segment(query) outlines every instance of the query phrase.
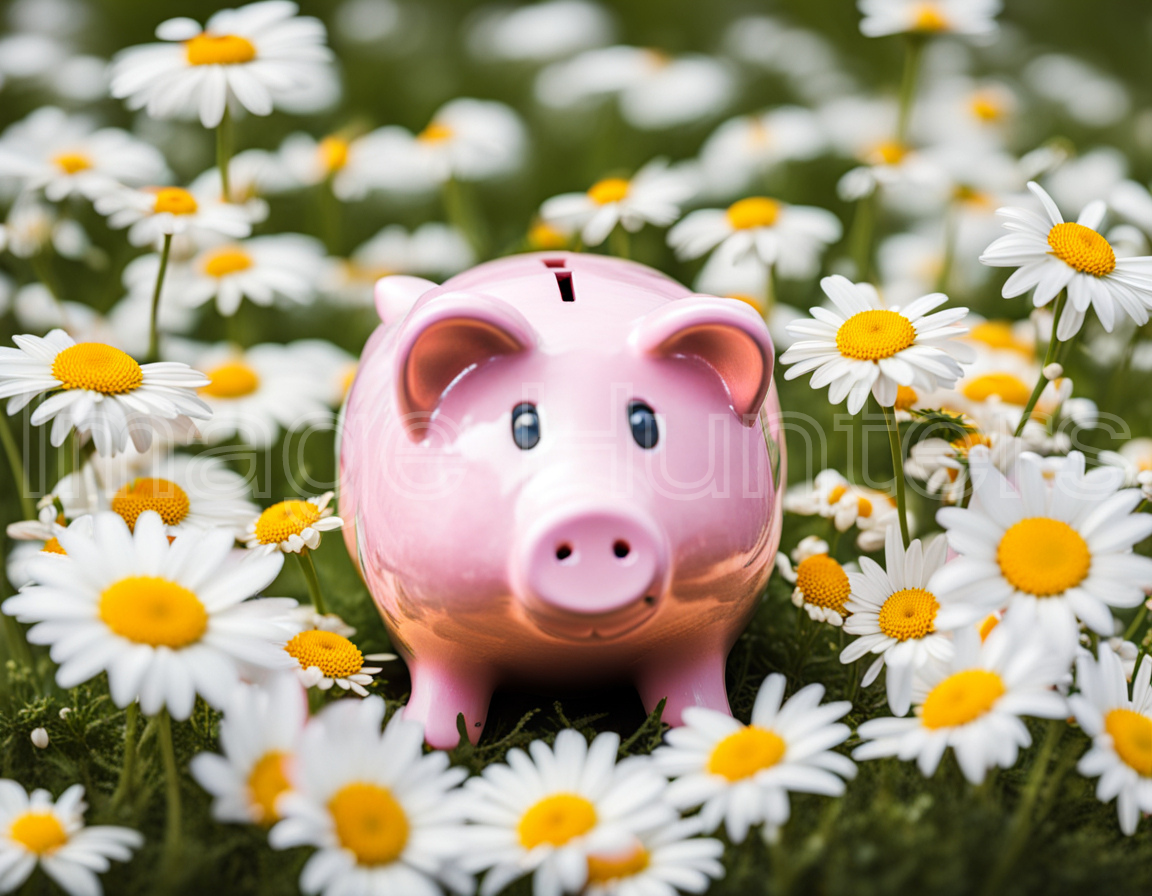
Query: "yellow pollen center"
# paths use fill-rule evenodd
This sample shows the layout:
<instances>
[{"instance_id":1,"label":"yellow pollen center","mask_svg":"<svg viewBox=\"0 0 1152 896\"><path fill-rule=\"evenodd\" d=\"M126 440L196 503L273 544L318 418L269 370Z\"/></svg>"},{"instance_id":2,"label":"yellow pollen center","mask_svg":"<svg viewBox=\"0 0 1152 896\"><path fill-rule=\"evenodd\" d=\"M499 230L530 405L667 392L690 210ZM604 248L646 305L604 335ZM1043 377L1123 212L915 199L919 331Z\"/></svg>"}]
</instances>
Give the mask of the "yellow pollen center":
<instances>
[{"instance_id":1,"label":"yellow pollen center","mask_svg":"<svg viewBox=\"0 0 1152 896\"><path fill-rule=\"evenodd\" d=\"M948 30L949 26L948 20L936 4L930 3L924 3L917 8L914 17L913 30L923 32L939 32Z\"/></svg>"},{"instance_id":2,"label":"yellow pollen center","mask_svg":"<svg viewBox=\"0 0 1152 896\"><path fill-rule=\"evenodd\" d=\"M605 205L621 201L628 195L630 188L630 182L622 178L607 178L597 182L587 191L587 195L596 205Z\"/></svg>"},{"instance_id":3,"label":"yellow pollen center","mask_svg":"<svg viewBox=\"0 0 1152 896\"><path fill-rule=\"evenodd\" d=\"M848 319L838 328L836 338L837 348L841 355L856 360L876 361L894 356L914 343L916 332L911 322L900 313L885 309L876 309L859 312Z\"/></svg>"},{"instance_id":4,"label":"yellow pollen center","mask_svg":"<svg viewBox=\"0 0 1152 896\"><path fill-rule=\"evenodd\" d=\"M283 752L274 750L267 753L254 764L247 780L251 801L260 812L257 823L267 826L278 820L279 816L276 810L276 800L281 794L290 789L290 783L285 773L285 765L288 755Z\"/></svg>"},{"instance_id":5,"label":"yellow pollen center","mask_svg":"<svg viewBox=\"0 0 1152 896\"><path fill-rule=\"evenodd\" d=\"M997 673L982 669L970 669L953 674L936 685L929 693L921 709L921 720L925 727L934 729L964 725L975 720L990 711L996 702L1006 691L1003 681Z\"/></svg>"},{"instance_id":6,"label":"yellow pollen center","mask_svg":"<svg viewBox=\"0 0 1152 896\"><path fill-rule=\"evenodd\" d=\"M250 255L238 246L227 246L212 250L204 255L202 262L203 270L207 275L217 279L246 270L252 267L253 262Z\"/></svg>"},{"instance_id":7,"label":"yellow pollen center","mask_svg":"<svg viewBox=\"0 0 1152 896\"><path fill-rule=\"evenodd\" d=\"M777 222L781 209L781 204L773 199L758 196L742 199L729 206L726 213L730 225L735 229L739 230L773 226Z\"/></svg>"},{"instance_id":8,"label":"yellow pollen center","mask_svg":"<svg viewBox=\"0 0 1152 896\"><path fill-rule=\"evenodd\" d=\"M209 616L197 595L180 584L155 576L132 576L113 583L102 592L98 607L100 617L113 632L130 641L155 647L183 648L199 640L207 629Z\"/></svg>"},{"instance_id":9,"label":"yellow pollen center","mask_svg":"<svg viewBox=\"0 0 1152 896\"><path fill-rule=\"evenodd\" d=\"M1077 223L1068 222L1054 225L1049 232L1048 241L1051 253L1077 271L1099 277L1111 274L1116 268L1116 257L1113 249L1106 239L1094 230Z\"/></svg>"},{"instance_id":10,"label":"yellow pollen center","mask_svg":"<svg viewBox=\"0 0 1152 896\"><path fill-rule=\"evenodd\" d=\"M185 42L186 59L190 65L221 65L240 64L253 61L257 55L255 46L246 38L236 35L214 35L204 32Z\"/></svg>"},{"instance_id":11,"label":"yellow pollen center","mask_svg":"<svg viewBox=\"0 0 1152 896\"><path fill-rule=\"evenodd\" d=\"M800 562L796 568L797 581L796 586L802 593L807 603L844 614L844 606L850 595L851 589L847 575L840 564L827 554L818 554L807 558Z\"/></svg>"},{"instance_id":12,"label":"yellow pollen center","mask_svg":"<svg viewBox=\"0 0 1152 896\"><path fill-rule=\"evenodd\" d=\"M978 446L991 447L991 439L987 436L978 432L971 432L958 439L954 440L949 443L955 452L956 456L960 458L967 458L972 448Z\"/></svg>"},{"instance_id":13,"label":"yellow pollen center","mask_svg":"<svg viewBox=\"0 0 1152 896\"><path fill-rule=\"evenodd\" d=\"M399 858L408 842L410 830L407 814L388 788L366 783L352 783L341 788L331 799L328 804L337 837L342 847L352 852L360 865L372 866L390 864Z\"/></svg>"},{"instance_id":14,"label":"yellow pollen center","mask_svg":"<svg viewBox=\"0 0 1152 896\"><path fill-rule=\"evenodd\" d=\"M62 554L66 554L66 552L61 545L59 541L56 537L51 537L46 541L41 550L46 553Z\"/></svg>"},{"instance_id":15,"label":"yellow pollen center","mask_svg":"<svg viewBox=\"0 0 1152 896\"><path fill-rule=\"evenodd\" d=\"M347 164L350 146L348 140L335 136L329 136L322 139L319 143L317 149L321 164L324 170L329 173L340 170Z\"/></svg>"},{"instance_id":16,"label":"yellow pollen center","mask_svg":"<svg viewBox=\"0 0 1152 896\"><path fill-rule=\"evenodd\" d=\"M521 818L517 828L519 840L525 849L531 850L543 844L559 847L590 831L597 824L597 814L594 805L585 797L572 793L556 793L540 800L531 806Z\"/></svg>"},{"instance_id":17,"label":"yellow pollen center","mask_svg":"<svg viewBox=\"0 0 1152 896\"><path fill-rule=\"evenodd\" d=\"M1010 527L1001 539L997 552L997 562L1006 580L1018 590L1039 597L1058 595L1079 584L1088 574L1092 559L1087 543L1081 535L1065 522L1045 517L1034 517L1021 520Z\"/></svg>"},{"instance_id":18,"label":"yellow pollen center","mask_svg":"<svg viewBox=\"0 0 1152 896\"><path fill-rule=\"evenodd\" d=\"M194 196L187 190L177 187L164 187L156 190L153 209L155 213L169 213L175 215L183 215L194 214L198 209L198 203Z\"/></svg>"},{"instance_id":19,"label":"yellow pollen center","mask_svg":"<svg viewBox=\"0 0 1152 896\"><path fill-rule=\"evenodd\" d=\"M52 160L57 167L67 174L75 174L88 169L92 168L92 162L88 156L79 152L67 152L56 155Z\"/></svg>"},{"instance_id":20,"label":"yellow pollen center","mask_svg":"<svg viewBox=\"0 0 1152 896\"><path fill-rule=\"evenodd\" d=\"M532 248L540 250L560 249L565 247L568 241L564 234L545 223L538 221L532 225L528 233L528 243Z\"/></svg>"},{"instance_id":21,"label":"yellow pollen center","mask_svg":"<svg viewBox=\"0 0 1152 896\"><path fill-rule=\"evenodd\" d=\"M717 743L710 755L707 768L710 773L721 776L732 782L748 778L760 771L772 767L782 759L786 751L786 742L773 731L753 725L749 725L727 736Z\"/></svg>"},{"instance_id":22,"label":"yellow pollen center","mask_svg":"<svg viewBox=\"0 0 1152 896\"><path fill-rule=\"evenodd\" d=\"M286 540L292 535L300 535L304 529L317 522L322 517L318 506L308 501L291 499L277 503L262 512L256 523L255 534L261 544L277 544Z\"/></svg>"},{"instance_id":23,"label":"yellow pollen center","mask_svg":"<svg viewBox=\"0 0 1152 896\"><path fill-rule=\"evenodd\" d=\"M898 385L897 390L897 394L894 406L895 410L901 410L906 411L911 410L918 400L918 395L914 389L908 386Z\"/></svg>"},{"instance_id":24,"label":"yellow pollen center","mask_svg":"<svg viewBox=\"0 0 1152 896\"><path fill-rule=\"evenodd\" d=\"M835 505L840 501L847 492L847 487L843 485L837 485L831 489L828 495L828 501L830 505Z\"/></svg>"},{"instance_id":25,"label":"yellow pollen center","mask_svg":"<svg viewBox=\"0 0 1152 896\"><path fill-rule=\"evenodd\" d=\"M1011 323L1007 321L983 321L971 327L968 337L993 349L1011 350L1031 358L1033 354L1032 347L1020 341L1015 334Z\"/></svg>"},{"instance_id":26,"label":"yellow pollen center","mask_svg":"<svg viewBox=\"0 0 1152 896\"><path fill-rule=\"evenodd\" d=\"M207 373L210 383L199 390L203 394L218 398L237 398L253 394L260 387L260 377L252 368L245 364L237 361L218 366Z\"/></svg>"},{"instance_id":27,"label":"yellow pollen center","mask_svg":"<svg viewBox=\"0 0 1152 896\"><path fill-rule=\"evenodd\" d=\"M68 842L69 837L63 826L56 816L49 812L30 811L21 815L12 823L8 833L10 838L23 846L29 851L39 856L51 853Z\"/></svg>"},{"instance_id":28,"label":"yellow pollen center","mask_svg":"<svg viewBox=\"0 0 1152 896\"><path fill-rule=\"evenodd\" d=\"M142 384L144 376L141 366L127 354L118 348L100 343L79 343L63 350L56 355L51 368L52 376L60 382L62 389L83 389L109 394L124 394L132 391Z\"/></svg>"},{"instance_id":29,"label":"yellow pollen center","mask_svg":"<svg viewBox=\"0 0 1152 896\"><path fill-rule=\"evenodd\" d=\"M359 672L363 665L363 656L360 650L348 639L336 633L322 630L307 630L296 635L285 645L286 652L299 662L301 669L316 667L328 678L345 678Z\"/></svg>"},{"instance_id":30,"label":"yellow pollen center","mask_svg":"<svg viewBox=\"0 0 1152 896\"><path fill-rule=\"evenodd\" d=\"M901 641L922 638L935 631L934 622L940 605L933 594L921 588L909 588L896 591L886 599L879 613L879 628L886 635Z\"/></svg>"},{"instance_id":31,"label":"yellow pollen center","mask_svg":"<svg viewBox=\"0 0 1152 896\"><path fill-rule=\"evenodd\" d=\"M152 510L159 514L166 525L173 526L179 524L188 514L190 507L190 501L186 492L177 484L169 480L156 478L138 478L124 485L111 499L111 509L126 521L130 529L134 529L135 523L140 514L146 510Z\"/></svg>"},{"instance_id":32,"label":"yellow pollen center","mask_svg":"<svg viewBox=\"0 0 1152 896\"><path fill-rule=\"evenodd\" d=\"M883 165L897 165L904 159L908 152L908 148L901 143L894 141L887 141L874 146L867 157L872 164Z\"/></svg>"},{"instance_id":33,"label":"yellow pollen center","mask_svg":"<svg viewBox=\"0 0 1152 896\"><path fill-rule=\"evenodd\" d=\"M1000 616L996 613L991 613L981 623L978 629L982 643L988 636L992 631L1000 622Z\"/></svg>"},{"instance_id":34,"label":"yellow pollen center","mask_svg":"<svg viewBox=\"0 0 1152 896\"><path fill-rule=\"evenodd\" d=\"M603 884L619 879L632 877L646 870L650 862L649 852L638 842L627 851L614 855L590 855L587 860L589 884Z\"/></svg>"},{"instance_id":35,"label":"yellow pollen center","mask_svg":"<svg viewBox=\"0 0 1152 896\"><path fill-rule=\"evenodd\" d=\"M417 136L417 140L424 143L428 143L432 144L445 142L454 136L454 130L450 127L444 124L433 121L426 126Z\"/></svg>"},{"instance_id":36,"label":"yellow pollen center","mask_svg":"<svg viewBox=\"0 0 1152 896\"><path fill-rule=\"evenodd\" d=\"M979 91L971 97L969 105L970 110L975 117L984 123L993 123L1002 119L1006 111L1004 104L996 94L990 91Z\"/></svg>"},{"instance_id":37,"label":"yellow pollen center","mask_svg":"<svg viewBox=\"0 0 1152 896\"><path fill-rule=\"evenodd\" d=\"M859 517L866 519L870 517L873 511L873 507L872 502L867 498L860 495L857 499L857 513Z\"/></svg>"},{"instance_id":38,"label":"yellow pollen center","mask_svg":"<svg viewBox=\"0 0 1152 896\"><path fill-rule=\"evenodd\" d=\"M1152 719L1130 709L1113 709L1105 716L1105 730L1113 738L1113 748L1122 760L1141 775L1147 777L1152 777Z\"/></svg>"}]
</instances>

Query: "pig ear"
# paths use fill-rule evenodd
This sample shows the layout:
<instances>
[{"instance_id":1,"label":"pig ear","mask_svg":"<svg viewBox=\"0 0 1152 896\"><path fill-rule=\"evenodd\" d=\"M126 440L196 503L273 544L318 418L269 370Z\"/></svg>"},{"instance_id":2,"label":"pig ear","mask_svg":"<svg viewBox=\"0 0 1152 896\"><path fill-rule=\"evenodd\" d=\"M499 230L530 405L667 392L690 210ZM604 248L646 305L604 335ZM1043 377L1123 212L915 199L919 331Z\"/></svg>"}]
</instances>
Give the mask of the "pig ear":
<instances>
[{"instance_id":1,"label":"pig ear","mask_svg":"<svg viewBox=\"0 0 1152 896\"><path fill-rule=\"evenodd\" d=\"M644 316L637 322L629 340L634 351L661 357L695 357L710 366L725 384L731 398L733 409L747 422L751 422L748 415L756 415L764 402L771 380L774 358L774 350L767 326L756 311L741 301L707 296L691 296L672 302Z\"/></svg>"},{"instance_id":2,"label":"pig ear","mask_svg":"<svg viewBox=\"0 0 1152 896\"><path fill-rule=\"evenodd\" d=\"M518 354L537 345L535 332L523 315L509 305L482 296L450 292L431 300L408 317L400 333L396 358L396 385L399 411L413 440L422 439L430 415L440 404L444 395L459 377L502 357Z\"/></svg>"},{"instance_id":3,"label":"pig ear","mask_svg":"<svg viewBox=\"0 0 1152 896\"><path fill-rule=\"evenodd\" d=\"M376 281L374 292L375 305L382 323L389 324L404 317L420 297L438 285L433 282L419 277L403 275L389 275Z\"/></svg>"}]
</instances>

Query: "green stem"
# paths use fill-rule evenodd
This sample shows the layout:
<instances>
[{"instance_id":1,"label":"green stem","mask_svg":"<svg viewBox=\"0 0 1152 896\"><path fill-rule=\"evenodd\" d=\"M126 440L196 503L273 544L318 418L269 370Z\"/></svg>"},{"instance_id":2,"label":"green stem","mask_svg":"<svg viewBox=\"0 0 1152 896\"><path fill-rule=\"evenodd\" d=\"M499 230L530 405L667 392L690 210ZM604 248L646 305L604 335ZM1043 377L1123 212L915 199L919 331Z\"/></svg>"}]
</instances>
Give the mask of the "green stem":
<instances>
[{"instance_id":1,"label":"green stem","mask_svg":"<svg viewBox=\"0 0 1152 896\"><path fill-rule=\"evenodd\" d=\"M119 781L111 803L113 810L117 809L131 792L133 784L137 751L137 732L139 712L138 703L134 700L128 707L126 712L123 761Z\"/></svg>"},{"instance_id":2,"label":"green stem","mask_svg":"<svg viewBox=\"0 0 1152 896\"><path fill-rule=\"evenodd\" d=\"M478 257L483 258L486 252L484 228L477 209L464 184L454 178L449 178L442 187L442 199L447 219L454 227L462 232Z\"/></svg>"},{"instance_id":3,"label":"green stem","mask_svg":"<svg viewBox=\"0 0 1152 896\"><path fill-rule=\"evenodd\" d=\"M165 277L170 255L172 239L172 234L165 234L162 247L157 275L152 298L149 335L149 344L147 356L148 362L159 360L159 328L158 324L159 310L162 288Z\"/></svg>"},{"instance_id":4,"label":"green stem","mask_svg":"<svg viewBox=\"0 0 1152 896\"><path fill-rule=\"evenodd\" d=\"M610 232L608 241L610 254L623 259L629 259L631 256L630 238L628 233L624 228L622 224L619 224Z\"/></svg>"},{"instance_id":5,"label":"green stem","mask_svg":"<svg viewBox=\"0 0 1152 896\"><path fill-rule=\"evenodd\" d=\"M856 269L857 280L866 281L870 278L873 236L875 224L875 193L858 199L849 239L849 250Z\"/></svg>"},{"instance_id":6,"label":"green stem","mask_svg":"<svg viewBox=\"0 0 1152 896\"><path fill-rule=\"evenodd\" d=\"M956 249L958 211L954 204L949 206L945 216L944 255L936 287L937 292L946 293L954 265Z\"/></svg>"},{"instance_id":7,"label":"green stem","mask_svg":"<svg viewBox=\"0 0 1152 896\"><path fill-rule=\"evenodd\" d=\"M925 40L922 35L912 34L907 37L905 60L899 99L899 112L896 139L902 146L907 140L916 93L921 58Z\"/></svg>"},{"instance_id":8,"label":"green stem","mask_svg":"<svg viewBox=\"0 0 1152 896\"><path fill-rule=\"evenodd\" d=\"M322 615L326 615L328 611L322 593L315 565L309 550L306 546L297 555L306 582L311 601L316 611Z\"/></svg>"},{"instance_id":9,"label":"green stem","mask_svg":"<svg viewBox=\"0 0 1152 896\"><path fill-rule=\"evenodd\" d=\"M905 486L905 480L903 468L902 444L897 421L892 408L883 407L888 430L894 472L900 528L904 547L908 548L910 541L910 535L907 518Z\"/></svg>"},{"instance_id":10,"label":"green stem","mask_svg":"<svg viewBox=\"0 0 1152 896\"><path fill-rule=\"evenodd\" d=\"M226 103L222 119L216 129L216 165L220 174L222 190L222 198L224 202L231 202L230 176L229 171L232 152L232 120L230 110Z\"/></svg>"},{"instance_id":11,"label":"green stem","mask_svg":"<svg viewBox=\"0 0 1152 896\"><path fill-rule=\"evenodd\" d=\"M1023 411L1015 433L1017 439L1021 436L1027 422L1030 418L1037 402L1049 381L1044 374L1044 369L1054 361L1060 345L1057 336L1059 322L1066 303L1067 295L1066 290L1058 297L1054 313L1050 338L1040 374L1036 384Z\"/></svg>"},{"instance_id":12,"label":"green stem","mask_svg":"<svg viewBox=\"0 0 1152 896\"><path fill-rule=\"evenodd\" d=\"M179 773L176 761L170 718L166 707L157 714L160 749L164 767L166 790L167 813L163 853L162 866L169 874L173 870L181 838L181 799Z\"/></svg>"},{"instance_id":13,"label":"green stem","mask_svg":"<svg viewBox=\"0 0 1152 896\"><path fill-rule=\"evenodd\" d=\"M329 175L318 187L319 193L318 198L320 213L320 220L323 240L329 252L334 255L339 255L341 246L341 225L340 203L333 190L333 176Z\"/></svg>"},{"instance_id":14,"label":"green stem","mask_svg":"<svg viewBox=\"0 0 1152 896\"><path fill-rule=\"evenodd\" d=\"M21 511L25 520L33 520L37 518L36 508L31 496L31 490L19 447L10 426L7 415L0 409L0 439L10 467L21 506Z\"/></svg>"},{"instance_id":15,"label":"green stem","mask_svg":"<svg viewBox=\"0 0 1152 896\"><path fill-rule=\"evenodd\" d=\"M1140 628L1146 617L1148 612L1147 602L1141 604L1132 621L1123 634L1123 640L1127 641L1131 641Z\"/></svg>"}]
</instances>

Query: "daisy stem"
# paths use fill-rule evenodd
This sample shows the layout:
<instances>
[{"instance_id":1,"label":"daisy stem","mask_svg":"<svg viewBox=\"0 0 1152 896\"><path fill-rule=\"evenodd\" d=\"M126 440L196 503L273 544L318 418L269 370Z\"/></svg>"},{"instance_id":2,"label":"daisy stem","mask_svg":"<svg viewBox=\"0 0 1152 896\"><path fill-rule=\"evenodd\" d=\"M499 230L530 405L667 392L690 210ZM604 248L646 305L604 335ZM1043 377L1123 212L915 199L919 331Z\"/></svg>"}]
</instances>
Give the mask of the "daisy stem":
<instances>
[{"instance_id":1,"label":"daisy stem","mask_svg":"<svg viewBox=\"0 0 1152 896\"><path fill-rule=\"evenodd\" d=\"M922 53L925 41L922 35L911 34L907 37L905 60L899 99L899 113L896 138L898 143L904 144L907 140L915 97Z\"/></svg>"},{"instance_id":2,"label":"daisy stem","mask_svg":"<svg viewBox=\"0 0 1152 896\"><path fill-rule=\"evenodd\" d=\"M35 503L32 500L30 487L20 451L6 414L0 409L0 438L9 464L20 501L23 519L32 520L37 518Z\"/></svg>"},{"instance_id":3,"label":"daisy stem","mask_svg":"<svg viewBox=\"0 0 1152 896\"><path fill-rule=\"evenodd\" d=\"M609 250L611 254L619 258L628 259L631 257L630 240L628 232L619 224L610 232L609 239Z\"/></svg>"},{"instance_id":4,"label":"daisy stem","mask_svg":"<svg viewBox=\"0 0 1152 896\"><path fill-rule=\"evenodd\" d=\"M149 334L149 345L146 359L151 362L159 359L159 342L158 323L159 309L162 290L170 255L172 234L165 234L162 248L157 276L152 298Z\"/></svg>"},{"instance_id":5,"label":"daisy stem","mask_svg":"<svg viewBox=\"0 0 1152 896\"><path fill-rule=\"evenodd\" d=\"M442 197L445 213L450 223L464 235L473 249L477 257L483 258L486 253L484 226L472 197L469 194L467 185L453 177L444 182L442 189Z\"/></svg>"},{"instance_id":6,"label":"daisy stem","mask_svg":"<svg viewBox=\"0 0 1152 896\"><path fill-rule=\"evenodd\" d=\"M849 250L856 269L856 275L860 281L870 280L872 248L875 219L875 193L858 199L849 237Z\"/></svg>"},{"instance_id":7,"label":"daisy stem","mask_svg":"<svg viewBox=\"0 0 1152 896\"><path fill-rule=\"evenodd\" d=\"M221 177L222 197L224 202L231 202L230 177L229 173L230 161L232 153L232 120L230 110L226 104L221 121L216 129L216 164Z\"/></svg>"},{"instance_id":8,"label":"daisy stem","mask_svg":"<svg viewBox=\"0 0 1152 896\"><path fill-rule=\"evenodd\" d=\"M176 761L171 726L171 719L165 707L157 714L159 741L165 773L167 813L162 865L169 875L173 869L181 838L181 802L179 772Z\"/></svg>"},{"instance_id":9,"label":"daisy stem","mask_svg":"<svg viewBox=\"0 0 1152 896\"><path fill-rule=\"evenodd\" d=\"M1045 376L1043 370L1054 362L1060 345L1057 335L1060 318L1066 302L1067 294L1065 290L1059 297L1054 311L1051 334L1040 374L1034 388L1022 413L1014 435L1019 438L1031 416L1037 402L1049 381Z\"/></svg>"},{"instance_id":10,"label":"daisy stem","mask_svg":"<svg viewBox=\"0 0 1152 896\"><path fill-rule=\"evenodd\" d=\"M325 616L328 612L323 598L315 565L308 548L304 546L297 555L308 589L311 601L316 611Z\"/></svg>"},{"instance_id":11,"label":"daisy stem","mask_svg":"<svg viewBox=\"0 0 1152 896\"><path fill-rule=\"evenodd\" d=\"M950 204L945 216L944 254L938 278L936 284L936 291L946 293L951 276L955 261L958 211L955 204Z\"/></svg>"},{"instance_id":12,"label":"daisy stem","mask_svg":"<svg viewBox=\"0 0 1152 896\"><path fill-rule=\"evenodd\" d=\"M1132 621L1123 634L1123 640L1130 641L1136 635L1144 621L1148 612L1148 607L1145 601L1139 608Z\"/></svg>"},{"instance_id":13,"label":"daisy stem","mask_svg":"<svg viewBox=\"0 0 1152 896\"><path fill-rule=\"evenodd\" d=\"M902 444L897 421L892 408L882 407L887 425L892 456L900 527L904 547L907 548L910 542L910 535L908 526L902 452Z\"/></svg>"},{"instance_id":14,"label":"daisy stem","mask_svg":"<svg viewBox=\"0 0 1152 896\"><path fill-rule=\"evenodd\" d=\"M123 763L118 784L111 803L113 810L117 809L128 795L131 790L135 771L135 764L137 752L137 732L139 712L138 703L134 701L126 709Z\"/></svg>"}]
</instances>

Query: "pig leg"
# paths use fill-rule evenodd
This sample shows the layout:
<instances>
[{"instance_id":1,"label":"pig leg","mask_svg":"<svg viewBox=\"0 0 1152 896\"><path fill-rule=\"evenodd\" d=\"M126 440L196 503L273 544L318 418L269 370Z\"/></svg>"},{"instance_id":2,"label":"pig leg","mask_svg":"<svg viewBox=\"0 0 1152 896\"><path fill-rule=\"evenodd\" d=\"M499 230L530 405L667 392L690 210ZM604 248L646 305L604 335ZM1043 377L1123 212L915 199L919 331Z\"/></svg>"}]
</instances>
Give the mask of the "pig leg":
<instances>
[{"instance_id":1,"label":"pig leg","mask_svg":"<svg viewBox=\"0 0 1152 896\"><path fill-rule=\"evenodd\" d=\"M473 744L478 740L483 729L493 689L492 681L488 675L473 668L456 665L436 665L426 662L414 661L409 664L412 683L411 695L404 712L404 718L421 722L425 727L425 741L434 748L449 749L456 747L460 739L457 724L457 715L463 712L469 737Z\"/></svg>"},{"instance_id":2,"label":"pig leg","mask_svg":"<svg viewBox=\"0 0 1152 896\"><path fill-rule=\"evenodd\" d=\"M707 648L695 654L674 653L659 661L651 661L642 668L637 678L637 688L647 711L651 714L662 699L666 699L662 720L673 726L683 725L682 713L687 707L700 706L730 714L725 685L725 653L718 648Z\"/></svg>"}]
</instances>

